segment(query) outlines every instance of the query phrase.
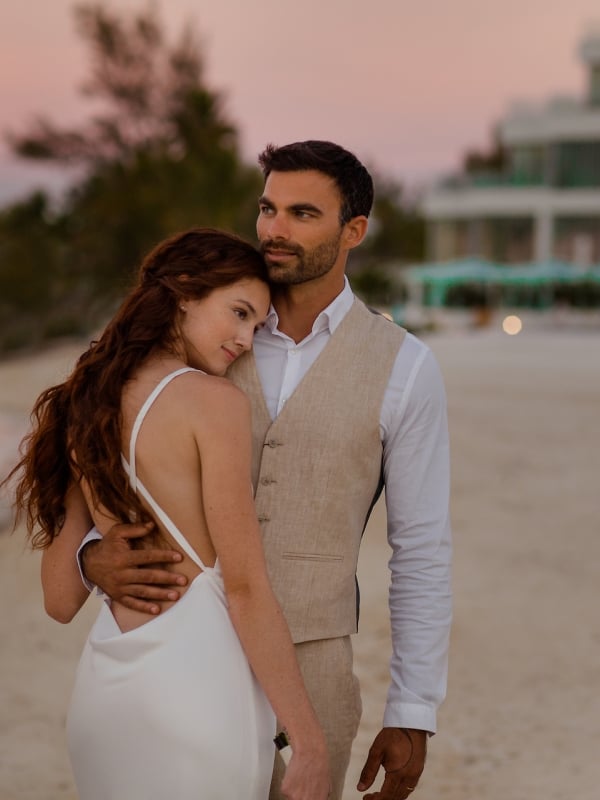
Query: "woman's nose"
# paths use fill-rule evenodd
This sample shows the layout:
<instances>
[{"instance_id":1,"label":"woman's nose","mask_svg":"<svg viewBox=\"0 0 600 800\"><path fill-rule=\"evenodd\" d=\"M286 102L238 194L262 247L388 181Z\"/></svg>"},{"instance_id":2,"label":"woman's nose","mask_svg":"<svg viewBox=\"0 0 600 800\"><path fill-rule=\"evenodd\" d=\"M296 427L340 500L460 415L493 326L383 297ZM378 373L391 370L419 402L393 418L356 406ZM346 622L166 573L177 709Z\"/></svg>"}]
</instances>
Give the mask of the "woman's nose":
<instances>
[{"instance_id":1,"label":"woman's nose","mask_svg":"<svg viewBox=\"0 0 600 800\"><path fill-rule=\"evenodd\" d=\"M244 328L238 332L236 339L236 343L241 349L245 351L250 350L253 341L254 331L253 327L248 329Z\"/></svg>"}]
</instances>

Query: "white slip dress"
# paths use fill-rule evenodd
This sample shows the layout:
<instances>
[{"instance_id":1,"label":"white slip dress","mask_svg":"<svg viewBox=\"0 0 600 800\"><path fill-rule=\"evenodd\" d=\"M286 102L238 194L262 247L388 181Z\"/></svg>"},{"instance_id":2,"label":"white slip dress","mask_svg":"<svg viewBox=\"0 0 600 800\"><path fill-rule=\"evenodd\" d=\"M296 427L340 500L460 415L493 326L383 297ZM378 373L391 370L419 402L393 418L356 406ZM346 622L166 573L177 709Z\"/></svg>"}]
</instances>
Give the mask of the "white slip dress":
<instances>
[{"instance_id":1,"label":"white slip dress","mask_svg":"<svg viewBox=\"0 0 600 800\"><path fill-rule=\"evenodd\" d=\"M135 445L144 417L159 393L173 378L192 369L186 367L166 376L148 398L135 421L130 443L129 464L123 459L130 481L180 547L202 570L179 601L155 618L130 631L121 632L107 603L103 604L81 656L67 718L68 748L80 800L267 800L274 759L275 718L270 705L253 674L229 616L220 566L206 567L180 531L135 476Z\"/></svg>"}]
</instances>

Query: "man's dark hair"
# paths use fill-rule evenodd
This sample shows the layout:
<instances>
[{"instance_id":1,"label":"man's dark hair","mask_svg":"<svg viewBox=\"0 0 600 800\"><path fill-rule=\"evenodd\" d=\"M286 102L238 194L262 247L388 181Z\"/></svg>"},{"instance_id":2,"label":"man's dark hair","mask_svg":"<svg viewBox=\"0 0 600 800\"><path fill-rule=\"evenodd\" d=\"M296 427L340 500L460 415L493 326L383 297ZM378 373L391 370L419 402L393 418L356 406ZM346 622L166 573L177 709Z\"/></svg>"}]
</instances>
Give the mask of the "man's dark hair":
<instances>
[{"instance_id":1,"label":"man's dark hair","mask_svg":"<svg viewBox=\"0 0 600 800\"><path fill-rule=\"evenodd\" d=\"M342 226L355 216L369 216L373 201L373 181L368 171L354 155L337 144L326 141L309 140L278 147L270 143L259 156L258 161L266 179L272 171L281 172L315 170L325 174L333 179L340 193L342 201L340 215L340 221Z\"/></svg>"}]
</instances>

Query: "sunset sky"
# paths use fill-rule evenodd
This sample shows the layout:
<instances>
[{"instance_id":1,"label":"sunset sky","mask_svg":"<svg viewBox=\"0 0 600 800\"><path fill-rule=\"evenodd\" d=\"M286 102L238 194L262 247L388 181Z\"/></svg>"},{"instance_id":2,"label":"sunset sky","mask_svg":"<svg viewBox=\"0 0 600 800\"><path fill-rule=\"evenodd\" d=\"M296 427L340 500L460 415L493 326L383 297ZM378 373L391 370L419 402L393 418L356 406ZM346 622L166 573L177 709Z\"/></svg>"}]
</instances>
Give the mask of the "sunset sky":
<instances>
[{"instance_id":1,"label":"sunset sky","mask_svg":"<svg viewBox=\"0 0 600 800\"><path fill-rule=\"evenodd\" d=\"M249 162L267 142L282 143L307 138L327 138L341 143L370 164L414 186L458 167L465 149L486 147L492 125L514 100L542 101L554 94L583 94L584 74L575 49L587 24L600 21L600 0L410 0L305 0L298 2L284 0L156 0L160 17L173 37L190 23L203 42L208 83L224 94L227 112L240 131L242 151ZM0 131L22 131L37 113L67 124L85 116L86 106L78 90L86 74L87 54L73 27L72 0L5 0L0 5ZM54 186L61 178L56 169L39 171L15 162L4 145L0 146L0 204L17 197L39 182ZM113 0L104 5L121 9L141 9L144 0Z\"/></svg>"}]
</instances>

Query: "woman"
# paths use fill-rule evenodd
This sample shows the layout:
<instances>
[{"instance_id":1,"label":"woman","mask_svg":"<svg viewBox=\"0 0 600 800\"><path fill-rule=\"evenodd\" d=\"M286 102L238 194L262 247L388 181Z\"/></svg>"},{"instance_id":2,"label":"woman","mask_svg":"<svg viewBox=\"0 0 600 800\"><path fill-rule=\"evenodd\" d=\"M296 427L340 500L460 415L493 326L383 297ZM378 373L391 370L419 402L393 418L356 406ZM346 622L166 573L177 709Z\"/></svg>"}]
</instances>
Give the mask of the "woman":
<instances>
[{"instance_id":1,"label":"woman","mask_svg":"<svg viewBox=\"0 0 600 800\"><path fill-rule=\"evenodd\" d=\"M274 755L274 712L286 728L294 750L281 791L292 800L316 800L327 797L329 782L325 740L305 691L285 621L268 583L250 483L250 409L245 395L222 377L234 359L251 346L254 331L265 319L269 305L266 267L254 247L237 238L211 229L193 229L161 243L143 262L138 282L100 338L81 357L68 380L42 393L34 409L35 424L18 469L17 509L26 514L32 547L43 549L42 580L46 610L61 622L69 621L87 598L73 556L79 543L62 524L66 513L105 533L119 520L152 520L165 547L182 551L183 560L177 567L189 580L178 603L163 603L157 617L115 603L104 603L81 656L67 723L70 756L81 800L192 798L262 800L267 797Z\"/></svg>"}]
</instances>

